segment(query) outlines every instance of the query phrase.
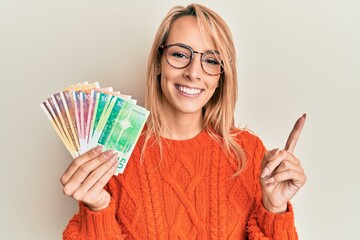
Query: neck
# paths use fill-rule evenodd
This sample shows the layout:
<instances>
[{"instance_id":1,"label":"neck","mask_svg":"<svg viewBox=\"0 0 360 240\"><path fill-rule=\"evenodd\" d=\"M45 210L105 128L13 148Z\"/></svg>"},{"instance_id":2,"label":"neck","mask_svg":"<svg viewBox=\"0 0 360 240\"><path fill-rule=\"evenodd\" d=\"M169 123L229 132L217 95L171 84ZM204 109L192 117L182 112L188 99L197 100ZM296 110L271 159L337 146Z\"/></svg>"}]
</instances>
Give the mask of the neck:
<instances>
[{"instance_id":1,"label":"neck","mask_svg":"<svg viewBox=\"0 0 360 240\"><path fill-rule=\"evenodd\" d=\"M165 120L166 126L161 131L161 136L171 139L178 140L183 140L190 139L194 137L200 133L203 129L203 118L201 112L188 114L186 113L171 113L165 112Z\"/></svg>"}]
</instances>

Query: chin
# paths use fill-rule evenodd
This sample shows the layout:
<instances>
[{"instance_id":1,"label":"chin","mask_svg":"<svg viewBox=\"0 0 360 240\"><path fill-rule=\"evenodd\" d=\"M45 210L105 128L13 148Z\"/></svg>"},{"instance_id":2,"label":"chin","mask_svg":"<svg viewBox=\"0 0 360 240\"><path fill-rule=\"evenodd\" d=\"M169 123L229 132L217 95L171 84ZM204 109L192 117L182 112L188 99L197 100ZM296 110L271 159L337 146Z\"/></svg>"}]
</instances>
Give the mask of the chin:
<instances>
[{"instance_id":1,"label":"chin","mask_svg":"<svg viewBox=\"0 0 360 240\"><path fill-rule=\"evenodd\" d=\"M185 107L183 106L177 110L179 110L179 112L186 114L201 114L202 112L202 107L198 108L194 108L194 106L189 107Z\"/></svg>"}]
</instances>

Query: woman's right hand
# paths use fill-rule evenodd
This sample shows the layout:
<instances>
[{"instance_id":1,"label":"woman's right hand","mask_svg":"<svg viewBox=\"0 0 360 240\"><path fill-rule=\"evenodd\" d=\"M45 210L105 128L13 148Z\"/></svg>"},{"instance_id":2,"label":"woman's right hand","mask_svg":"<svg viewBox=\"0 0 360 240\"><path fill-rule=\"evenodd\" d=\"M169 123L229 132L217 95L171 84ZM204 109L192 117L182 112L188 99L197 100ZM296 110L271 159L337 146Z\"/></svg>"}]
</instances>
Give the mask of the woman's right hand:
<instances>
[{"instance_id":1,"label":"woman's right hand","mask_svg":"<svg viewBox=\"0 0 360 240\"><path fill-rule=\"evenodd\" d=\"M107 207L110 202L110 195L104 188L104 187L116 171L118 154L112 150L102 152L102 147L99 146L90 150L84 154L74 159L62 176L61 175L60 181L63 186L63 190L64 194L73 197L75 200L80 201L87 205L92 211L98 211Z\"/></svg>"}]
</instances>

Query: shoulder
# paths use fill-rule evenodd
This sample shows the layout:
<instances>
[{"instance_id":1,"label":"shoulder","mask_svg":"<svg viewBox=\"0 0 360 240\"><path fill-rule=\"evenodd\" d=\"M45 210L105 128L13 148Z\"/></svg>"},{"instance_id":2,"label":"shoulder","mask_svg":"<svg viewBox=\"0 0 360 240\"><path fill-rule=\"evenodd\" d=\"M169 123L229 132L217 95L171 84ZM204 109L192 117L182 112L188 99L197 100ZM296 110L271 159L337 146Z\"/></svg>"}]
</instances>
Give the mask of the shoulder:
<instances>
[{"instance_id":1,"label":"shoulder","mask_svg":"<svg viewBox=\"0 0 360 240\"><path fill-rule=\"evenodd\" d=\"M249 130L247 129L240 129L236 128L238 129L234 129L231 133L234 138L234 139L242 148L245 152L245 153L249 158L249 154L251 156L257 155L262 156L266 149L262 141L259 137Z\"/></svg>"},{"instance_id":2,"label":"shoulder","mask_svg":"<svg viewBox=\"0 0 360 240\"><path fill-rule=\"evenodd\" d=\"M232 130L231 134L238 143L242 145L252 145L257 144L255 145L260 145L264 146L262 140L254 133L251 130L247 129L241 129L237 128L233 130Z\"/></svg>"}]
</instances>

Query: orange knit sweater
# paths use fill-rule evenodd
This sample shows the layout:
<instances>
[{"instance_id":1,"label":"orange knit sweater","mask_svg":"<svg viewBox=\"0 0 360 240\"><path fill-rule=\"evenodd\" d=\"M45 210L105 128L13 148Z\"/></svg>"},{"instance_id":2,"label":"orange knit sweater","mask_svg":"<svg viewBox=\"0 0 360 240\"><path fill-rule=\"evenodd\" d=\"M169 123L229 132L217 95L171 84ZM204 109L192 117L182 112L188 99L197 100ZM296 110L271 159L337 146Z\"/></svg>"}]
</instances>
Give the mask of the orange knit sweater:
<instances>
[{"instance_id":1,"label":"orange knit sweater","mask_svg":"<svg viewBox=\"0 0 360 240\"><path fill-rule=\"evenodd\" d=\"M150 144L146 151L144 161L140 163L141 148L144 141L143 137L138 141L124 174L112 177L106 187L112 197L110 205L105 209L97 212L93 212L80 202L80 211L70 221L63 234L64 239L117 239L135 239L139 240L154 239L261 239L297 239L297 234L295 228L292 207L288 203L288 212L277 214L270 213L261 205L261 192L259 180L260 165L265 149L262 143L258 138L246 131L239 132L237 139L247 154L247 163L242 173L236 177L232 176L236 168L236 164L228 159L222 149L216 141L212 139L206 131L203 131L191 140L171 140L162 138L163 144L163 152L161 160L157 144Z\"/></svg>"}]
</instances>

